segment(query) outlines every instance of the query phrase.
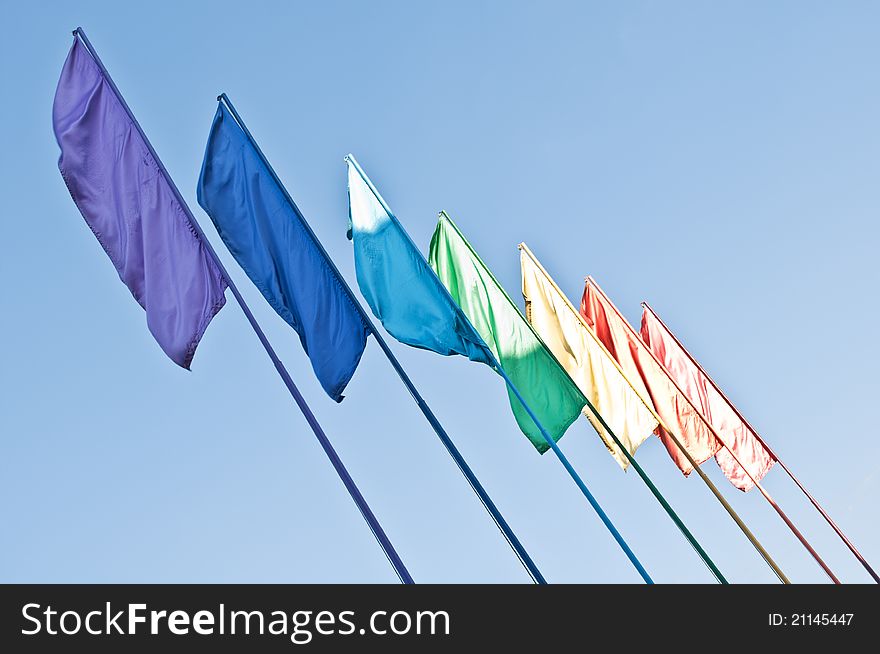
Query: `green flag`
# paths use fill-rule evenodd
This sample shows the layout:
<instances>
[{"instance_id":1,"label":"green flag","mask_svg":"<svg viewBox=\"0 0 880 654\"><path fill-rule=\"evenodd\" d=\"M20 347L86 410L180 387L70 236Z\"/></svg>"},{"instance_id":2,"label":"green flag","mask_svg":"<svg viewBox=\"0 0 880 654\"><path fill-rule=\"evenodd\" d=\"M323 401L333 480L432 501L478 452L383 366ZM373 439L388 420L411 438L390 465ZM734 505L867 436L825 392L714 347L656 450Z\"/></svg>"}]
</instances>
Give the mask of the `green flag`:
<instances>
[{"instance_id":1,"label":"green flag","mask_svg":"<svg viewBox=\"0 0 880 654\"><path fill-rule=\"evenodd\" d=\"M430 245L429 263L452 296L496 357L512 382L554 441L558 441L576 419L588 401L534 331L531 326L448 216L442 211ZM541 454L550 447L536 425L512 392L508 389L509 400L519 427Z\"/></svg>"}]
</instances>

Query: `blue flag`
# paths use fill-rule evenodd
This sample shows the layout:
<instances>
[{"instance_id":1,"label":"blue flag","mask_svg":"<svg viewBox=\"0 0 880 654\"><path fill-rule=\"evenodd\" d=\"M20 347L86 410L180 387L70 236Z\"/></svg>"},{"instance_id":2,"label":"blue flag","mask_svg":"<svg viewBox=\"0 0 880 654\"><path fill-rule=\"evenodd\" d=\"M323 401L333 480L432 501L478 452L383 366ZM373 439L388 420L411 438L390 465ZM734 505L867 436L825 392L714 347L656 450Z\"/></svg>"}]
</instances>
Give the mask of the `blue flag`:
<instances>
[{"instance_id":1,"label":"blue flag","mask_svg":"<svg viewBox=\"0 0 880 654\"><path fill-rule=\"evenodd\" d=\"M302 217L259 153L222 101L214 117L198 184L198 201L211 218L224 242L236 260L276 312L298 332L303 347L324 390L337 402L343 400L342 392L354 373L365 347L369 329Z\"/></svg>"},{"instance_id":2,"label":"blue flag","mask_svg":"<svg viewBox=\"0 0 880 654\"><path fill-rule=\"evenodd\" d=\"M390 213L352 155L347 155L350 210L350 225L349 236L353 242L358 284L373 313L396 339L406 344L445 355L463 355L472 360L492 365L493 358L482 338L474 329L394 215Z\"/></svg>"}]
</instances>

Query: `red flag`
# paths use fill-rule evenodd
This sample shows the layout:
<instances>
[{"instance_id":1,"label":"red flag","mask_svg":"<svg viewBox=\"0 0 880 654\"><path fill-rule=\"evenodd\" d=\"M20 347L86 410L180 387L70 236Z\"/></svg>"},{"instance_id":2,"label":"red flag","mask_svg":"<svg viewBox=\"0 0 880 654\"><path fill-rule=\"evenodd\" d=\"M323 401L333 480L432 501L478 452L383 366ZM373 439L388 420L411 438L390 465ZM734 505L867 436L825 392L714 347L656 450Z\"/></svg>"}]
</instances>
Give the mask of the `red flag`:
<instances>
[{"instance_id":1,"label":"red flag","mask_svg":"<svg viewBox=\"0 0 880 654\"><path fill-rule=\"evenodd\" d=\"M760 481L768 472L775 462L756 436L737 414L735 410L652 311L646 307L642 314L641 335L643 340L661 362L670 375L712 426L727 447L718 451L715 455L716 461L729 481L740 490L747 491L753 486L753 482L731 454L731 449L756 480Z\"/></svg>"},{"instance_id":2,"label":"red flag","mask_svg":"<svg viewBox=\"0 0 880 654\"><path fill-rule=\"evenodd\" d=\"M645 401L651 402L665 426L672 430L694 460L700 464L713 456L721 446L709 428L685 396L678 391L662 366L655 360L650 351L631 327L592 280L587 280L581 304L580 313L619 364ZM687 476L692 471L693 467L663 427L658 427L657 431L670 456L681 471Z\"/></svg>"}]
</instances>

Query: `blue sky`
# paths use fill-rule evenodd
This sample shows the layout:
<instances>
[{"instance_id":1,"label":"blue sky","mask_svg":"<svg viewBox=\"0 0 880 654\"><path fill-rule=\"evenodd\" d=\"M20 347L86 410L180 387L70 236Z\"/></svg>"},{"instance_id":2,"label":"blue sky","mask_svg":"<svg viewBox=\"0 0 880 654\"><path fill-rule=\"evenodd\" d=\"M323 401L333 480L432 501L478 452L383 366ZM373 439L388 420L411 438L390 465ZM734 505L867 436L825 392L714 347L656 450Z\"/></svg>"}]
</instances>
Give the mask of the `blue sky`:
<instances>
[{"instance_id":1,"label":"blue sky","mask_svg":"<svg viewBox=\"0 0 880 654\"><path fill-rule=\"evenodd\" d=\"M395 582L395 576L231 298L207 331L188 374L162 355L132 298L74 207L60 177L50 119L53 92L76 25L87 33L414 576L420 582L525 582L527 577L373 342L339 406L323 394L293 332L277 317L229 256L195 199L196 180L218 92L227 92L343 274L354 283L343 156L352 151L424 251L440 209L447 210L513 296L519 297L517 242L525 240L572 300L579 300L584 275L592 274L634 323L647 299L825 506L867 558L880 566L877 409L876 273L880 116L880 6L866 2L685 3L313 2L135 3L101 2L16 3L5 10L2 181L4 198L0 394L0 582ZM488 367L391 345L543 572L553 582L639 582L639 577L553 457L539 456L515 426L503 385ZM657 582L709 582L713 579L634 473L622 473L584 419L570 428L561 445ZM639 449L640 461L731 582L772 582L776 579L695 476L683 479L656 438ZM735 491L710 461L704 467L794 582L822 582L825 576L758 494ZM778 468L765 483L844 581L865 582L869 577Z\"/></svg>"}]
</instances>

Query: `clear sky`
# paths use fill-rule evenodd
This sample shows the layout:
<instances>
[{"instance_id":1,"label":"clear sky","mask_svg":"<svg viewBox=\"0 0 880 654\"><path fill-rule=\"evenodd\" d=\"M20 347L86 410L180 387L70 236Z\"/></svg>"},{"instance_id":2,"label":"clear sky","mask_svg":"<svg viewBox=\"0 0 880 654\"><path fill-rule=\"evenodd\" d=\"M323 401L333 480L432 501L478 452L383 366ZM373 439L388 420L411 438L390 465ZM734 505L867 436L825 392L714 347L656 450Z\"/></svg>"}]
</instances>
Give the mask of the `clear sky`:
<instances>
[{"instance_id":1,"label":"clear sky","mask_svg":"<svg viewBox=\"0 0 880 654\"><path fill-rule=\"evenodd\" d=\"M3 256L0 337L0 582L394 582L396 578L231 297L206 333L189 374L165 357L146 329L145 318L73 205L57 169L58 150L51 128L51 98L76 25L82 25L418 582L524 582L528 578L372 341L341 405L324 395L293 332L270 308L230 257L195 200L196 182L217 93L227 92L346 278L354 283L343 156L352 151L425 253L440 208L448 211L511 294L519 299L518 243L524 239L575 303L591 273L636 325L642 299L650 302L875 565L880 565L880 449L876 431L879 351L872 329L880 322L876 297L880 160L880 7L871 2L652 2L591 3L221 2L50 2L9 4L4 11L2 125ZM553 582L639 582L639 578L554 457L539 456L515 425L501 380L484 366L394 344L393 348L543 572ZM711 576L634 473L622 473L583 419L570 429L560 443L657 582L712 582ZM697 478L682 478L655 437L638 450L638 458L725 574L734 582L774 582L774 576ZM711 460L704 467L794 582L822 582L825 576L755 490L745 495L731 487ZM765 483L844 581L868 581L865 572L777 467Z\"/></svg>"}]
</instances>

